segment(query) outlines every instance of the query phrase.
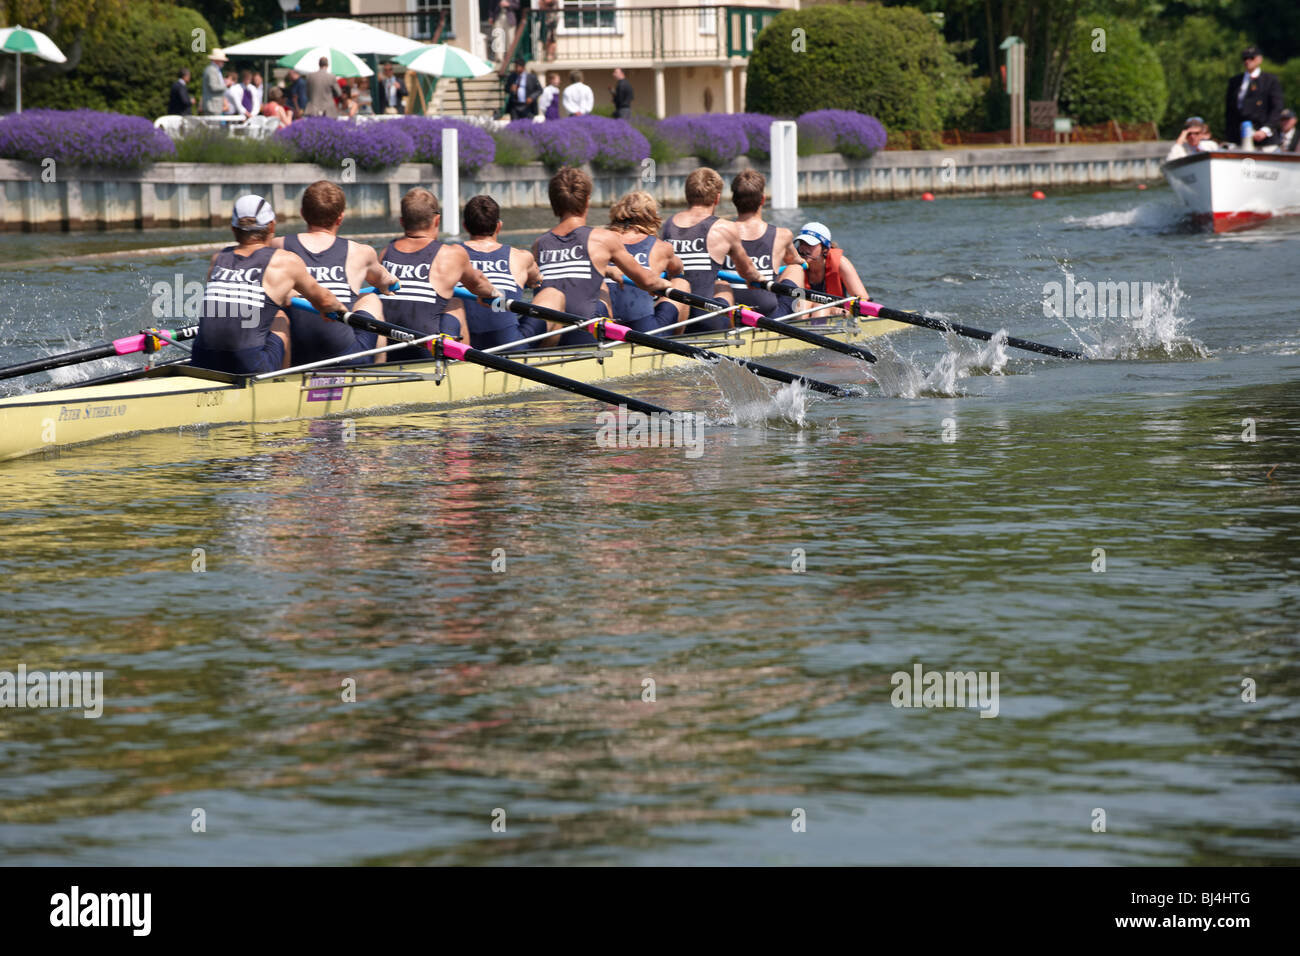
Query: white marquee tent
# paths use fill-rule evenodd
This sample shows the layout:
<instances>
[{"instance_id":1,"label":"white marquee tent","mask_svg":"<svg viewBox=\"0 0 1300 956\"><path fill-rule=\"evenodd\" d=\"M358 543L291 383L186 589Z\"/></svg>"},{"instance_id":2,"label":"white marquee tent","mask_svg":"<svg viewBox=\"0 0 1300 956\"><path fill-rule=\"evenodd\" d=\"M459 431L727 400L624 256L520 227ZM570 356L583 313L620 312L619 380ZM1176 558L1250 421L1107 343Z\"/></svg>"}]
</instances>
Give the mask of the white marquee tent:
<instances>
[{"instance_id":1,"label":"white marquee tent","mask_svg":"<svg viewBox=\"0 0 1300 956\"><path fill-rule=\"evenodd\" d=\"M278 58L309 47L324 46L338 49L355 54L372 54L395 57L421 47L423 43L378 28L360 21L337 18L322 18L224 48L225 54L230 57L261 57Z\"/></svg>"}]
</instances>

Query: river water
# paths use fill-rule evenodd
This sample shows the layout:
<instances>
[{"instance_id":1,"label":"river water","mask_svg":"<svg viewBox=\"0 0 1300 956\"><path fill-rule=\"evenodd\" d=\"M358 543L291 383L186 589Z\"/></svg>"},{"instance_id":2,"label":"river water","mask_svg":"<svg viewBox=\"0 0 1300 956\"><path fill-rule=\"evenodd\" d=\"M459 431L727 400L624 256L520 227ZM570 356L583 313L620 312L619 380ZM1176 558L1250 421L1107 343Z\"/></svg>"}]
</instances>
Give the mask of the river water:
<instances>
[{"instance_id":1,"label":"river water","mask_svg":"<svg viewBox=\"0 0 1300 956\"><path fill-rule=\"evenodd\" d=\"M332 421L151 435L0 465L1 669L103 671L105 707L98 720L70 711L0 709L0 858L8 864L260 864L1201 864L1298 863L1300 532L1300 222L1220 237L1183 231L1169 191L1121 189L1029 199L1000 197L810 207L777 222L827 222L880 302L1089 352L1083 363L962 344L920 329L890 336L874 369L830 352L805 353L779 362L831 381L869 383L865 398L800 396L728 425L739 383L693 369L620 384L625 393L712 416L698 458L673 448L601 449L594 440L597 405L563 396L358 420L354 442ZM88 254L223 238L219 230L0 237L0 364L152 325L152 285L202 277L206 255L84 259ZM1124 316L1044 316L1044 303L1069 283L1138 283L1144 306ZM914 670L982 674L988 694L982 705L894 707Z\"/></svg>"}]
</instances>

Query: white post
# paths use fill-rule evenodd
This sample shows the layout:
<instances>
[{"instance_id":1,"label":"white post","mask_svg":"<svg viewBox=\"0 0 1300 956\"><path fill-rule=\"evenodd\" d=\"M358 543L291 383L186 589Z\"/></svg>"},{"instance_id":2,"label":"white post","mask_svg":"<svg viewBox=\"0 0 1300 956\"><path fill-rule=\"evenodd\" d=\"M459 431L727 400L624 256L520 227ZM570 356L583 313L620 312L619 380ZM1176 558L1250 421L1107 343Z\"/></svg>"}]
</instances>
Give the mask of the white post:
<instances>
[{"instance_id":1,"label":"white post","mask_svg":"<svg viewBox=\"0 0 1300 956\"><path fill-rule=\"evenodd\" d=\"M774 121L770 129L771 151L771 209L776 210L793 210L798 208L797 191L797 124L792 121Z\"/></svg>"},{"instance_id":2,"label":"white post","mask_svg":"<svg viewBox=\"0 0 1300 956\"><path fill-rule=\"evenodd\" d=\"M458 144L458 130L448 126L442 130L442 225L444 234L458 235L460 231Z\"/></svg>"}]
</instances>

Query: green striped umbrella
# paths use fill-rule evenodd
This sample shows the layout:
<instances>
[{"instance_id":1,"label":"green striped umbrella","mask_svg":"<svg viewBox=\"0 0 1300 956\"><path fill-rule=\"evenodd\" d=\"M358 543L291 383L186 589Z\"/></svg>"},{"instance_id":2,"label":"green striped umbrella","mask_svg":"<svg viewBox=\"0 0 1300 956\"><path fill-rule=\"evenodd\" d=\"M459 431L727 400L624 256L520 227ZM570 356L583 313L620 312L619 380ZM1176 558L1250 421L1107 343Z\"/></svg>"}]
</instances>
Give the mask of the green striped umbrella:
<instances>
[{"instance_id":1,"label":"green striped umbrella","mask_svg":"<svg viewBox=\"0 0 1300 956\"><path fill-rule=\"evenodd\" d=\"M310 73L319 71L319 61L323 56L329 60L327 70L336 76L350 78L357 78L373 76L373 72L361 59L349 52L330 47L317 46L302 49L282 57L277 62L278 66L296 70L301 73Z\"/></svg>"},{"instance_id":2,"label":"green striped umbrella","mask_svg":"<svg viewBox=\"0 0 1300 956\"><path fill-rule=\"evenodd\" d=\"M458 78L468 78L480 76L493 72L493 67L484 60L464 50L445 44L434 44L421 47L396 57L396 62L415 72L439 77Z\"/></svg>"},{"instance_id":3,"label":"green striped umbrella","mask_svg":"<svg viewBox=\"0 0 1300 956\"><path fill-rule=\"evenodd\" d=\"M10 28L0 29L0 50L16 54L16 112L22 112L21 93L21 57L23 53L35 55L49 61L60 63L66 62L66 57L48 36L40 32L19 26Z\"/></svg>"}]
</instances>

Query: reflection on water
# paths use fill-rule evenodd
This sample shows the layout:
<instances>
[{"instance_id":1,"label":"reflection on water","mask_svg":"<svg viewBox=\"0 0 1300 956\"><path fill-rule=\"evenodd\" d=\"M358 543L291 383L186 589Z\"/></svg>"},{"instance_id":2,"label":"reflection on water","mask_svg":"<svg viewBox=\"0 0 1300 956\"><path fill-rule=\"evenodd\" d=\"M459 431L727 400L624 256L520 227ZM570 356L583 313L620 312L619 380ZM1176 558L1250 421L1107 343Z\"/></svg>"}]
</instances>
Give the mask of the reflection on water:
<instances>
[{"instance_id":1,"label":"reflection on water","mask_svg":"<svg viewBox=\"0 0 1300 956\"><path fill-rule=\"evenodd\" d=\"M869 395L836 401L775 388L738 369L690 369L625 385L629 395L710 416L701 458L672 449L598 448L595 404L560 397L355 420L355 431L328 421L162 433L5 465L0 527L1 668L104 670L107 704L99 721L56 711L0 710L0 847L13 863L843 863L1294 864L1298 788L1297 536L1300 532L1300 363L1276 343L1294 335L1295 308L1275 299L1255 327L1221 322L1191 266L1177 311L1205 352L1068 363L917 331L883 342ZM898 258L881 257L881 298L983 327L1069 345L1067 330L1033 311L1056 264L1046 255L1020 283L1020 309L989 291L1024 266L1024 234L975 253L906 228L898 211ZM1000 715L891 707L891 674L914 666L1000 673ZM816 352L780 363L829 382L864 382L859 362ZM1038 223L1099 260L1123 236ZM949 232L987 233L991 205L948 203ZM911 274L967 276L967 282L908 287ZM1090 831L1094 807L1107 809L1108 833ZM193 808L206 809L207 833L190 832ZM808 833L791 833L793 809L807 811ZM1243 679L1256 682L1256 702L1242 701ZM494 810L505 810L507 831L492 832ZM748 397L762 413L736 413Z\"/></svg>"}]
</instances>

